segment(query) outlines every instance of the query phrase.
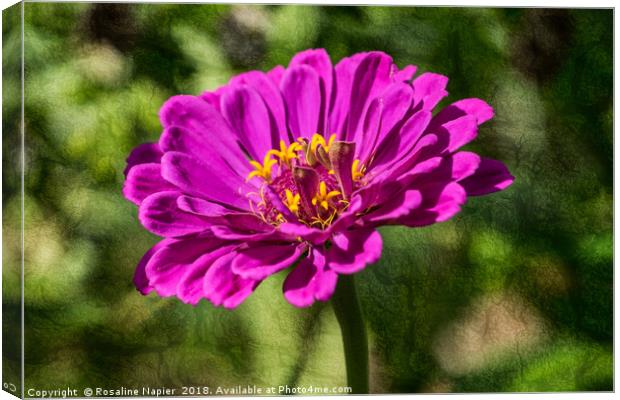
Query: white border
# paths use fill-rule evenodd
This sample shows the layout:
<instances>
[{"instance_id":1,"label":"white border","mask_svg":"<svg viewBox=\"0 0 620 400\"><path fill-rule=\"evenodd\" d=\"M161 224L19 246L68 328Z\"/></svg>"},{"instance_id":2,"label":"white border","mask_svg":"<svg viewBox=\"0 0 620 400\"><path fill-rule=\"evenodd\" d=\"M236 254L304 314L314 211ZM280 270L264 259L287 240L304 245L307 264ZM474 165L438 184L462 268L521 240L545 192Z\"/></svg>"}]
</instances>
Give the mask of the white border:
<instances>
[{"instance_id":1,"label":"white border","mask_svg":"<svg viewBox=\"0 0 620 400\"><path fill-rule=\"evenodd\" d=\"M592 0L587 2L575 0L553 0L521 1L517 4L513 1L500 0L452 1L379 0L365 1L361 3L353 0L302 0L271 2L260 0L219 0L204 2L176 0L151 0L149 1L134 1L145 3L209 3L284 4L359 5L427 6L486 7L542 7L565 8L615 8L615 1ZM483 399L494 400L513 399L517 398L526 400L547 399L553 400L612 399L619 397L616 393L593 393L573 392L569 393L518 393L488 394L484 393L448 394L375 395L374 398L384 400L399 397L422 399L470 399L474 396L479 396ZM620 19L614 9L614 117L618 111L615 97L618 87L618 82L615 78L618 71L615 61L615 56L618 42L615 27ZM620 301L615 294L615 290L618 286L618 276L615 272L615 259L614 257L614 361L617 338L615 334L618 330L620 324L616 314ZM614 209L618 209L620 201L615 195L615 191L620 179L618 164L614 162ZM620 145L615 136L617 120L614 118L614 161ZM313 396L312 398L324 400L344 399L348 396ZM0 8L4 9L18 2L12 0L0 0ZM17 398L5 392L0 390L0 400L7 400ZM614 388L620 377L620 369L614 366ZM620 222L614 212L614 232L618 232ZM0 44L2 39L2 22L0 17ZM614 254L616 254L617 242L614 234ZM262 397L266 399L283 400L279 397ZM0 93L2 88L2 74L0 70ZM168 399L185 399L188 397L168 397ZM244 399L248 397L228 397L228 399ZM63 0L63 2L81 2L78 0ZM2 344L0 340L0 354L2 350ZM38 2L38 0L29 0L29 2ZM0 258L3 250L0 246ZM3 141L0 136L0 146ZM24 156L22 145L22 158ZM2 167L0 163L0 175ZM0 229L0 240L2 234Z\"/></svg>"}]
</instances>

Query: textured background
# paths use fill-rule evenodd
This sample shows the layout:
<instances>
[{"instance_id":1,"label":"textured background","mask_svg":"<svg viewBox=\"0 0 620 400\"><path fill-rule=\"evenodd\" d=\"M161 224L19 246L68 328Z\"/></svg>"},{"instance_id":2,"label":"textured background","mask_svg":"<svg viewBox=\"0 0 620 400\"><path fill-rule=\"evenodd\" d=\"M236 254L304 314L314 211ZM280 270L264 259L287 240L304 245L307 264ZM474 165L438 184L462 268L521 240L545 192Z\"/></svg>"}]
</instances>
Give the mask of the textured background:
<instances>
[{"instance_id":1,"label":"textured background","mask_svg":"<svg viewBox=\"0 0 620 400\"><path fill-rule=\"evenodd\" d=\"M612 18L611 10L353 7L72 4L26 3L26 133L28 164L26 182L26 388L207 385L342 385L344 378L341 338L329 303L302 310L288 306L281 294L282 274L266 281L247 302L232 313L203 302L196 309L174 300L140 296L131 284L134 265L157 239L139 226L135 207L120 196L125 158L134 145L159 138L158 108L168 96L180 93L196 94L224 83L236 72L287 63L295 52L312 47L325 47L335 61L356 51L385 50L402 66L409 63L450 77L448 102L463 97L481 97L494 106L497 117L482 127L477 141L468 147L483 155L504 160L517 180L506 192L470 200L456 219L426 229L381 229L385 245L382 260L359 274L360 295L371 338L371 388L373 392L563 391L612 389ZM7 168L15 161L20 88L10 58L19 56L19 13L3 14L5 83L3 115L4 143L4 311L10 315L19 309L18 275L10 267L19 261L17 179ZM14 368L18 355L7 347L16 333L14 325L5 324L5 368Z\"/></svg>"}]
</instances>

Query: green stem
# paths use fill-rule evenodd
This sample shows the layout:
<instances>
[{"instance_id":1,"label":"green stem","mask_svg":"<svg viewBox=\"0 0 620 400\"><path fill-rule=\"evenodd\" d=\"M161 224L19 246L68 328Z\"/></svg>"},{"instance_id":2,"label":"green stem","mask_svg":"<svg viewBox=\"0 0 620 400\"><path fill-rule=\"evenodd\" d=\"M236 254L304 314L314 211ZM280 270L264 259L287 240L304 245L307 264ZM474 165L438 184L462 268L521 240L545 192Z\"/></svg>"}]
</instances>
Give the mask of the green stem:
<instances>
[{"instance_id":1,"label":"green stem","mask_svg":"<svg viewBox=\"0 0 620 400\"><path fill-rule=\"evenodd\" d=\"M369 394L368 345L368 341L364 322L356 292L354 277L353 275L340 275L338 285L332 300L333 307L342 332L347 378L347 385L352 388L354 394Z\"/></svg>"}]
</instances>

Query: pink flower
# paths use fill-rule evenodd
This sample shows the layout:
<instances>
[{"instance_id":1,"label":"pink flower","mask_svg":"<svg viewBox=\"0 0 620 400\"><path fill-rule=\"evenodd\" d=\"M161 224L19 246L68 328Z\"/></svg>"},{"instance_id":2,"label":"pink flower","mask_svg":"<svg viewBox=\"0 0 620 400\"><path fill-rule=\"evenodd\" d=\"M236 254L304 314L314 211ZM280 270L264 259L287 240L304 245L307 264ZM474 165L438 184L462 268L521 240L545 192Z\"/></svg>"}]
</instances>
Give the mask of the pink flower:
<instances>
[{"instance_id":1,"label":"pink flower","mask_svg":"<svg viewBox=\"0 0 620 400\"><path fill-rule=\"evenodd\" d=\"M297 53L287 68L277 67L268 72L252 71L233 77L227 85L198 96L178 95L167 100L159 114L164 129L158 142L140 145L129 155L123 192L125 197L139 206L139 219L146 229L165 238L146 253L136 269L134 283L144 295L154 290L159 296L174 296L194 306L204 297L216 305L234 309L266 278L284 269L291 268L284 284L284 296L293 306L306 307L316 300L327 301L334 292L339 274L352 274L379 260L383 244L376 227L383 225L424 226L449 219L460 211L468 196L485 195L508 187L514 179L502 163L458 149L476 138L478 126L493 117L493 109L480 99L462 99L432 115L433 108L446 96L447 77L427 72L413 78L416 68L411 65L399 70L388 55L381 52L359 53L342 60L334 67L326 51L318 49Z\"/></svg>"}]
</instances>

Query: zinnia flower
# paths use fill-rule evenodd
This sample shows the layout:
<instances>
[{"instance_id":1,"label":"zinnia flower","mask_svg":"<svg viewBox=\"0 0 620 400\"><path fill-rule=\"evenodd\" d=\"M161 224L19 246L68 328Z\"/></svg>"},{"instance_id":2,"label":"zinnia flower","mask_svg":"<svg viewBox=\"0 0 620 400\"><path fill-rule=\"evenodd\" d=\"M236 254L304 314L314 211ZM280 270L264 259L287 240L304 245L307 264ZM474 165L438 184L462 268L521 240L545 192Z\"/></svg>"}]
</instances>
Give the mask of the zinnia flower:
<instances>
[{"instance_id":1,"label":"zinnia flower","mask_svg":"<svg viewBox=\"0 0 620 400\"><path fill-rule=\"evenodd\" d=\"M161 108L160 117L164 129L158 142L140 145L128 156L124 196L139 206L139 220L147 230L164 238L144 255L137 268L133 282L144 295L154 290L159 296L176 296L185 303L196 305L203 297L219 307L234 308L244 301L264 279L290 267L283 288L285 298L294 306L307 307L317 300L327 301L334 292L340 274L354 274L380 258L383 243L376 227L387 225L420 227L448 220L459 212L467 197L488 194L508 187L514 179L501 162L458 150L476 137L478 126L493 117L493 109L482 100L470 98L455 102L433 115L433 109L446 95L447 77L429 72L413 78L416 67L411 65L399 70L389 55L378 51L355 54L334 65L323 49L312 49L296 54L287 68L279 66L267 72L253 71L237 75L226 85L198 96L182 95L171 97Z\"/></svg>"}]
</instances>

